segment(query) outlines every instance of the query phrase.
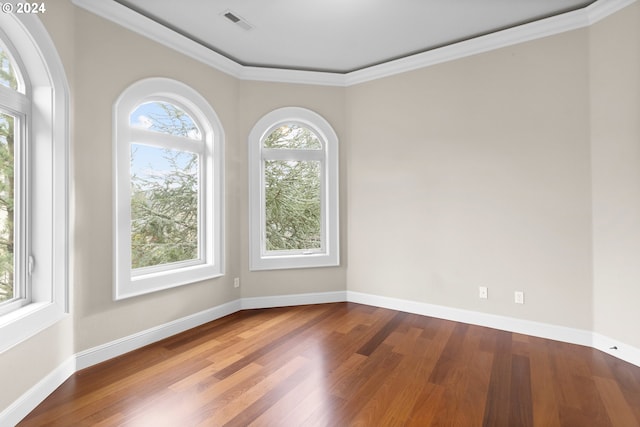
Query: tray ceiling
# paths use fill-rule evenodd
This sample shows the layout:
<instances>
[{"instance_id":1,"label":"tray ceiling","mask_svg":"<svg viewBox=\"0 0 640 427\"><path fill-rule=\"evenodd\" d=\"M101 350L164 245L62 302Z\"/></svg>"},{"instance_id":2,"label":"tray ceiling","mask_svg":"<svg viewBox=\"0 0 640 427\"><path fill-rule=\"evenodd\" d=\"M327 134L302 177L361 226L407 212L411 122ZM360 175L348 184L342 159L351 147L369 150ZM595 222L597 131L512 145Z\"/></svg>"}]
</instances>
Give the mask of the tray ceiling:
<instances>
[{"instance_id":1,"label":"tray ceiling","mask_svg":"<svg viewBox=\"0 0 640 427\"><path fill-rule=\"evenodd\" d=\"M307 70L345 74L456 43L586 7L595 1L591 0L325 0L274 0L268 1L246 0L112 0L148 18L243 66L295 70Z\"/></svg>"}]
</instances>

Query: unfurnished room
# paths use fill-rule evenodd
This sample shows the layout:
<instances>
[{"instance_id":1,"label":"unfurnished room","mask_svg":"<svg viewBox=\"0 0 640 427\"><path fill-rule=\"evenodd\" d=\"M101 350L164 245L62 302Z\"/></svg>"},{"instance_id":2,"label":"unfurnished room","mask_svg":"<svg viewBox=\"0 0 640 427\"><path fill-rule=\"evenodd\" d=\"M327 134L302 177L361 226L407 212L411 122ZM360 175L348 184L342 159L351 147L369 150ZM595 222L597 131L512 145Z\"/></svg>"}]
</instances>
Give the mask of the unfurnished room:
<instances>
[{"instance_id":1,"label":"unfurnished room","mask_svg":"<svg viewBox=\"0 0 640 427\"><path fill-rule=\"evenodd\" d=\"M0 426L126 426L131 427L254 426L640 427L640 2L633 0L322 1L302 0L50 0L27 2L0 0Z\"/></svg>"}]
</instances>

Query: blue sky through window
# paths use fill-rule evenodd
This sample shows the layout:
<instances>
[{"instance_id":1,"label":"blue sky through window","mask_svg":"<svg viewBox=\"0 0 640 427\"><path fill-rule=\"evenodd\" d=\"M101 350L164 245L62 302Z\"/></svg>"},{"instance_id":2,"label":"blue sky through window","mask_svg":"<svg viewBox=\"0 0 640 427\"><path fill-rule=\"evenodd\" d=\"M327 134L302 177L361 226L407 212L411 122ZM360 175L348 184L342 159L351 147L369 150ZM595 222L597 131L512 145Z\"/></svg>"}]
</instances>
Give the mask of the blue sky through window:
<instances>
[{"instance_id":1,"label":"blue sky through window","mask_svg":"<svg viewBox=\"0 0 640 427\"><path fill-rule=\"evenodd\" d=\"M176 173L176 170L190 174L197 174L197 155L192 153L167 149L141 144L132 143L131 146L131 175L143 180L154 180L158 181L163 180L163 177L171 173Z\"/></svg>"},{"instance_id":2,"label":"blue sky through window","mask_svg":"<svg viewBox=\"0 0 640 427\"><path fill-rule=\"evenodd\" d=\"M17 71L6 49L5 50L1 44L0 46L0 84L6 87L11 89L18 90L18 78Z\"/></svg>"},{"instance_id":3,"label":"blue sky through window","mask_svg":"<svg viewBox=\"0 0 640 427\"><path fill-rule=\"evenodd\" d=\"M202 140L201 133L194 121L185 111L173 104L159 101L154 101L141 104L130 114L130 126L148 130L196 140ZM130 174L139 177L149 177L153 175L158 177L173 168L169 159L173 159L175 166L184 171L189 167L189 163L195 155L191 153L165 149L132 141L131 150L131 167Z\"/></svg>"},{"instance_id":4,"label":"blue sky through window","mask_svg":"<svg viewBox=\"0 0 640 427\"><path fill-rule=\"evenodd\" d=\"M172 104L160 101L154 101L141 104L130 114L130 125L136 127L167 134L184 137L191 139L198 140L202 139L201 131L191 117L182 109Z\"/></svg>"}]
</instances>

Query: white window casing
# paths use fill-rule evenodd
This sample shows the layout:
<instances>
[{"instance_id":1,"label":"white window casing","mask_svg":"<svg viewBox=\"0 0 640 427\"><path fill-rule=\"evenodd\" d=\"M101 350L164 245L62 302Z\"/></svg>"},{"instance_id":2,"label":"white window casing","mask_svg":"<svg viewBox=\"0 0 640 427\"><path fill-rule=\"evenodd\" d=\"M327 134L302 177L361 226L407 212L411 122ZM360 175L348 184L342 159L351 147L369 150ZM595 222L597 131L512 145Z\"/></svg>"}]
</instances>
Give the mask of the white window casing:
<instances>
[{"instance_id":1,"label":"white window casing","mask_svg":"<svg viewBox=\"0 0 640 427\"><path fill-rule=\"evenodd\" d=\"M223 155L224 133L220 122L214 110L198 92L183 83L167 78L149 78L135 83L125 90L114 104L113 123L114 145L114 300L126 298L222 276L224 272L223 247ZM182 262L132 269L131 231L131 143L153 146L192 153L198 155L198 221L198 258ZM201 140L195 141L171 135L140 130L130 125L130 115L137 106L150 102L163 102L173 104L187 113L196 123L202 133Z\"/></svg>"},{"instance_id":2,"label":"white window casing","mask_svg":"<svg viewBox=\"0 0 640 427\"><path fill-rule=\"evenodd\" d=\"M19 296L8 311L5 306L0 313L0 353L10 348L61 320L68 312L68 268L69 238L68 227L69 125L68 116L69 90L63 67L52 40L37 16L26 14L0 14L0 38L12 55L23 77L18 93L0 85L1 96L0 107L16 117L16 178L18 182L14 208L20 213L15 217L16 275Z\"/></svg>"},{"instance_id":3,"label":"white window casing","mask_svg":"<svg viewBox=\"0 0 640 427\"><path fill-rule=\"evenodd\" d=\"M339 218L338 137L328 121L313 111L299 107L285 107L273 111L267 114L256 123L251 131L248 139L249 169L249 192L250 270L262 270L325 267L338 266L340 262L339 245ZM266 240L265 187L265 161L311 161L320 163L320 185L321 243L319 248L311 250L300 249L296 250L267 250ZM307 128L317 136L322 145L322 149L310 149L264 148L264 141L276 128L288 124L295 124Z\"/></svg>"}]
</instances>

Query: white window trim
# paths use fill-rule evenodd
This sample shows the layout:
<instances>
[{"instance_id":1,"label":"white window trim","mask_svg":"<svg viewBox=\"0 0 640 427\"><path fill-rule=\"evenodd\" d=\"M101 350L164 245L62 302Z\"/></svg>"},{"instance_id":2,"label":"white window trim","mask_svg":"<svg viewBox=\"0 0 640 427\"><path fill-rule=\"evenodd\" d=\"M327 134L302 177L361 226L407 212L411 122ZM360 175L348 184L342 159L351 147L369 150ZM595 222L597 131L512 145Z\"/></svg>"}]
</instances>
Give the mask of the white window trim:
<instances>
[{"instance_id":1,"label":"white window trim","mask_svg":"<svg viewBox=\"0 0 640 427\"><path fill-rule=\"evenodd\" d=\"M249 149L249 187L250 271L264 270L324 267L336 266L340 265L339 242L339 216L338 137L328 121L313 111L299 107L284 107L268 113L257 122L251 131L248 139ZM309 251L266 251L264 172L264 164L265 152L269 159L321 160L321 206L323 244L321 250ZM263 149L263 142L275 128L286 123L299 123L313 130L322 141L322 150L291 150L283 149L273 150Z\"/></svg>"},{"instance_id":2,"label":"white window trim","mask_svg":"<svg viewBox=\"0 0 640 427\"><path fill-rule=\"evenodd\" d=\"M114 104L113 120L114 190L114 288L113 295L115 300L122 299L218 277L224 275L223 240L223 160L224 132L216 113L203 96L185 84L168 78L149 78L135 83L125 90ZM151 268L134 272L131 267L130 148L131 137L139 131L129 125L129 115L140 104L158 100L173 103L182 108L195 120L201 129L204 148L200 192L200 206L204 211L200 228L201 258L198 262L175 263L175 268ZM157 134L161 139L166 135Z\"/></svg>"},{"instance_id":3,"label":"white window trim","mask_svg":"<svg viewBox=\"0 0 640 427\"><path fill-rule=\"evenodd\" d=\"M25 257L33 257L34 263L30 278L29 298L23 306L0 317L0 353L31 337L61 320L68 312L68 264L69 242L68 225L69 127L68 116L69 89L63 67L55 46L45 28L37 16L25 14L0 14L0 27L3 31L3 35L20 55L20 64L24 79L29 81L27 92L31 102L31 114L24 129L31 154L27 201L31 214L27 226L29 233L23 238L31 240Z\"/></svg>"}]
</instances>

